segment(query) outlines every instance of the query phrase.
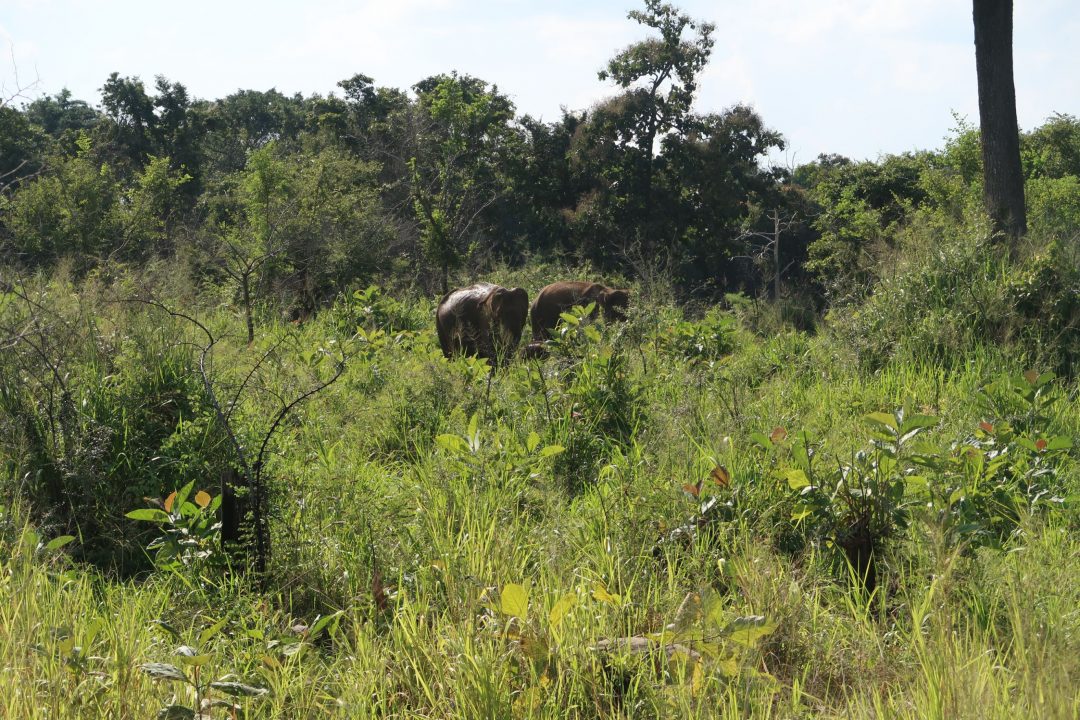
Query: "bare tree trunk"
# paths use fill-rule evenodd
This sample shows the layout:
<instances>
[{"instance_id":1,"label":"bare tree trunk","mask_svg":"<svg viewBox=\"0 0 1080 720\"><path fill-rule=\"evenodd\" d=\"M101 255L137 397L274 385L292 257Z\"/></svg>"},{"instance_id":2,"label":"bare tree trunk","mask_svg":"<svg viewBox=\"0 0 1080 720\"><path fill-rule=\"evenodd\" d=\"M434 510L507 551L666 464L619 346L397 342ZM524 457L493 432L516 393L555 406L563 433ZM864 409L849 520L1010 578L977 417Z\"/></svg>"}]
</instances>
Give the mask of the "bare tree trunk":
<instances>
[{"instance_id":1,"label":"bare tree trunk","mask_svg":"<svg viewBox=\"0 0 1080 720\"><path fill-rule=\"evenodd\" d=\"M1026 232L1026 217L1023 178L1020 160L1012 55L1013 0L973 0L973 12L982 153L984 168L984 204L996 228L1014 241Z\"/></svg>"},{"instance_id":2,"label":"bare tree trunk","mask_svg":"<svg viewBox=\"0 0 1080 720\"><path fill-rule=\"evenodd\" d=\"M774 226L773 245L774 273L775 271L774 284L774 300L779 301L781 293L781 269L779 256L780 240L780 219L778 210L774 208L773 213Z\"/></svg>"},{"instance_id":3,"label":"bare tree trunk","mask_svg":"<svg viewBox=\"0 0 1080 720\"><path fill-rule=\"evenodd\" d=\"M250 291L250 274L244 274L241 281L247 331L248 335L248 340L249 346L254 340L254 331L252 311Z\"/></svg>"}]
</instances>

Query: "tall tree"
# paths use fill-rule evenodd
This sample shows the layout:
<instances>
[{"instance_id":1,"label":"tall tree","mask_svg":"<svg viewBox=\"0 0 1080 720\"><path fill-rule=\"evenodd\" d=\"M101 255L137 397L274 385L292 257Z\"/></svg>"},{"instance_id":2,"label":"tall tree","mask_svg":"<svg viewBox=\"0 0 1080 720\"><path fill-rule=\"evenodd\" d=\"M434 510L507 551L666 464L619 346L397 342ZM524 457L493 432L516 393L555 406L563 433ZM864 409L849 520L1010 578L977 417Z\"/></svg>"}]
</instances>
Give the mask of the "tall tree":
<instances>
[{"instance_id":1,"label":"tall tree","mask_svg":"<svg viewBox=\"0 0 1080 720\"><path fill-rule=\"evenodd\" d=\"M1023 180L1019 147L1019 135L1016 110L1012 52L1013 0L973 0L973 12L984 183L983 190L984 202L996 228L1013 240L1026 233L1026 217Z\"/></svg>"},{"instance_id":2,"label":"tall tree","mask_svg":"<svg viewBox=\"0 0 1080 720\"><path fill-rule=\"evenodd\" d=\"M520 139L511 126L514 116L514 104L494 86L474 77L453 72L424 79L412 87L418 96L414 152L410 160L413 207L425 255L439 273L440 286L445 293L449 286L449 273L462 265L475 241L483 234L484 213L504 192L506 183L503 173L506 157L518 147Z\"/></svg>"},{"instance_id":3,"label":"tall tree","mask_svg":"<svg viewBox=\"0 0 1080 720\"><path fill-rule=\"evenodd\" d=\"M712 36L715 26L711 23L696 21L681 12L673 5L655 0L645 0L645 9L629 11L628 18L659 32L659 37L652 37L631 45L618 53L598 75L601 80L611 80L627 91L624 107L634 115L630 142L636 150L640 218L647 220L653 216L653 188L657 141L672 130L684 130L683 124L689 116L697 85L697 76L708 62L714 42ZM696 37L684 38L687 31L696 31Z\"/></svg>"}]
</instances>

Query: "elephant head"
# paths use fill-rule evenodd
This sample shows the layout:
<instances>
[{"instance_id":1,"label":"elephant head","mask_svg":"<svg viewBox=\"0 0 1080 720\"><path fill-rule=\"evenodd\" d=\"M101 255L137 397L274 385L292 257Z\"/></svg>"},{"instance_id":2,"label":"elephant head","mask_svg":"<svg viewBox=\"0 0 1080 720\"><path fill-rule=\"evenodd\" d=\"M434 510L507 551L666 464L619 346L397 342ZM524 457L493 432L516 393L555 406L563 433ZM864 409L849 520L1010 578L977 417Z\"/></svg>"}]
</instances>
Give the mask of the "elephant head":
<instances>
[{"instance_id":1,"label":"elephant head","mask_svg":"<svg viewBox=\"0 0 1080 720\"><path fill-rule=\"evenodd\" d=\"M497 356L507 358L511 355L519 343L529 308L529 300L527 292L521 288L509 289L497 286L489 294L483 303L488 321L493 350Z\"/></svg>"},{"instance_id":2,"label":"elephant head","mask_svg":"<svg viewBox=\"0 0 1080 720\"><path fill-rule=\"evenodd\" d=\"M461 354L485 358L494 364L497 358L504 362L513 355L525 324L529 301L526 291L520 288L507 289L490 283L478 283L446 293L440 302L436 312L436 329L444 355L448 358Z\"/></svg>"},{"instance_id":3,"label":"elephant head","mask_svg":"<svg viewBox=\"0 0 1080 720\"><path fill-rule=\"evenodd\" d=\"M629 303L629 292L624 289L613 289L601 284L584 281L560 281L546 286L541 290L531 308L532 318L533 340L540 341L548 339L560 320L560 314L575 306L595 305L593 319L602 309L605 320L618 321L626 319L625 311Z\"/></svg>"},{"instance_id":4,"label":"elephant head","mask_svg":"<svg viewBox=\"0 0 1080 720\"><path fill-rule=\"evenodd\" d=\"M625 321L626 317L625 312L629 303L629 291L625 289L611 289L606 287L596 296L596 302L603 310L605 320L612 321Z\"/></svg>"}]
</instances>

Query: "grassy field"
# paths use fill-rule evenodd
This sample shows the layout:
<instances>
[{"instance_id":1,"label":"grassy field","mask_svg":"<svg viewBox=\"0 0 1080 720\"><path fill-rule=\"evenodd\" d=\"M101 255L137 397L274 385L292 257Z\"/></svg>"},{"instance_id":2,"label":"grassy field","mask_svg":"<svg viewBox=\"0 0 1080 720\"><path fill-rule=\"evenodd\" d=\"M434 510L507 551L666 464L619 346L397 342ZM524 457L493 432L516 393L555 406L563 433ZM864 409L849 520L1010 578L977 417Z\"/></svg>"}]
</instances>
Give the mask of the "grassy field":
<instances>
[{"instance_id":1,"label":"grassy field","mask_svg":"<svg viewBox=\"0 0 1080 720\"><path fill-rule=\"evenodd\" d=\"M373 290L345 298L301 326L264 317L252 346L237 313L175 288L158 293L222 338L207 356L218 396L236 399L233 420L244 443L256 444L281 404L346 366L340 378L290 413L272 439L268 459L272 553L264 582L222 569L223 554L213 531L166 567L154 569L143 548L162 531L123 516L192 482L186 528L218 491L228 449L194 373L204 338L193 324L146 303L126 302L122 283L68 282L53 277L22 289L41 308L59 359L54 366L9 356L2 371L22 378L23 392L5 394L5 501L0 530L0 712L4 718L147 717L205 717L716 718L1074 718L1080 716L1080 545L1080 470L1072 444L1080 433L1077 382L1044 374L1044 357L1018 342L979 341L978 330L922 355L893 334L868 354L867 318L832 318L811 334L791 330L778 308L741 303L739 314L678 308L654 288L638 287L632 318L619 326L571 325L548 360L516 363L492 375L481 361L443 359L434 338L432 301ZM55 414L63 429L50 433L47 393L59 376L66 393ZM58 483L67 508L42 507L41 492ZM534 294L546 277L504 273Z\"/></svg>"}]
</instances>

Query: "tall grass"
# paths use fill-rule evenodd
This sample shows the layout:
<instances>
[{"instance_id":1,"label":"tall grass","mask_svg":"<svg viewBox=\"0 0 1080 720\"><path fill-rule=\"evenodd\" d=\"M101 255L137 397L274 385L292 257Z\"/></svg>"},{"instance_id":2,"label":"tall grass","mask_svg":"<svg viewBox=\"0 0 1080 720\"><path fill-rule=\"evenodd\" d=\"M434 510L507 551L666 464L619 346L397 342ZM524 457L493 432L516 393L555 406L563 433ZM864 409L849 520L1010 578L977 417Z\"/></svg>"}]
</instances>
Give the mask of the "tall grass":
<instances>
[{"instance_id":1,"label":"tall grass","mask_svg":"<svg viewBox=\"0 0 1080 720\"><path fill-rule=\"evenodd\" d=\"M847 457L867 444L861 417L901 407L941 418L925 440L942 450L993 419L978 392L991 379L1028 370L1033 357L1006 343L970 342L923 354L895 352L920 342L910 333L851 342L850 325L825 326L812 336L791 329L765 337L709 316L688 321L675 306L656 304L593 339L582 334L544 362L521 362L491 376L480 362L443 360L427 325L431 301L393 302L372 294L342 298L333 309L300 326L267 323L249 348L240 318L218 307L195 309L225 337L212 358L221 387L235 387L254 361L286 336L235 409L241 428L254 429L311 374L318 348L342 348L350 360L342 379L301 407L276 438L271 456L273 553L267 592L257 593L241 576L205 578L158 572L127 579L47 550L35 538L67 531L53 516L18 499L36 466L17 425L3 418L6 504L0 536L0 711L3 717L145 717L172 703L195 709L196 698L180 684L152 678L141 665L165 662L191 669L175 650L224 619L226 623L200 646L200 677L248 684L270 692L238 700L245 717L582 718L713 717L1077 717L1080 659L1080 552L1074 503L1057 512L1030 512L1001 548L956 545L934 522L918 519L890 541L877 592L867 593L836 564L836 552L791 520L792 497L771 458L754 449L753 433L809 431L833 457ZM224 459L197 392L185 384L193 368L186 330L147 307L105 303L92 308L95 329L74 337L99 349L68 356L82 419L115 428L114 446L85 477L87 494L71 501L99 527L138 533L123 513L189 479L215 494ZM1076 381L1059 380L1042 432L1077 437L1080 421ZM165 389L182 388L187 404L159 438L131 425ZM1054 469L1053 488L1062 499L1078 495L1080 474L1072 454ZM54 285L53 302L78 305L76 288ZM766 628L758 638L734 640L734 627ZM709 479L717 465L731 473L728 486ZM210 717L229 717L227 706L206 707ZM862 362L873 343L883 344L873 363Z\"/></svg>"}]
</instances>

